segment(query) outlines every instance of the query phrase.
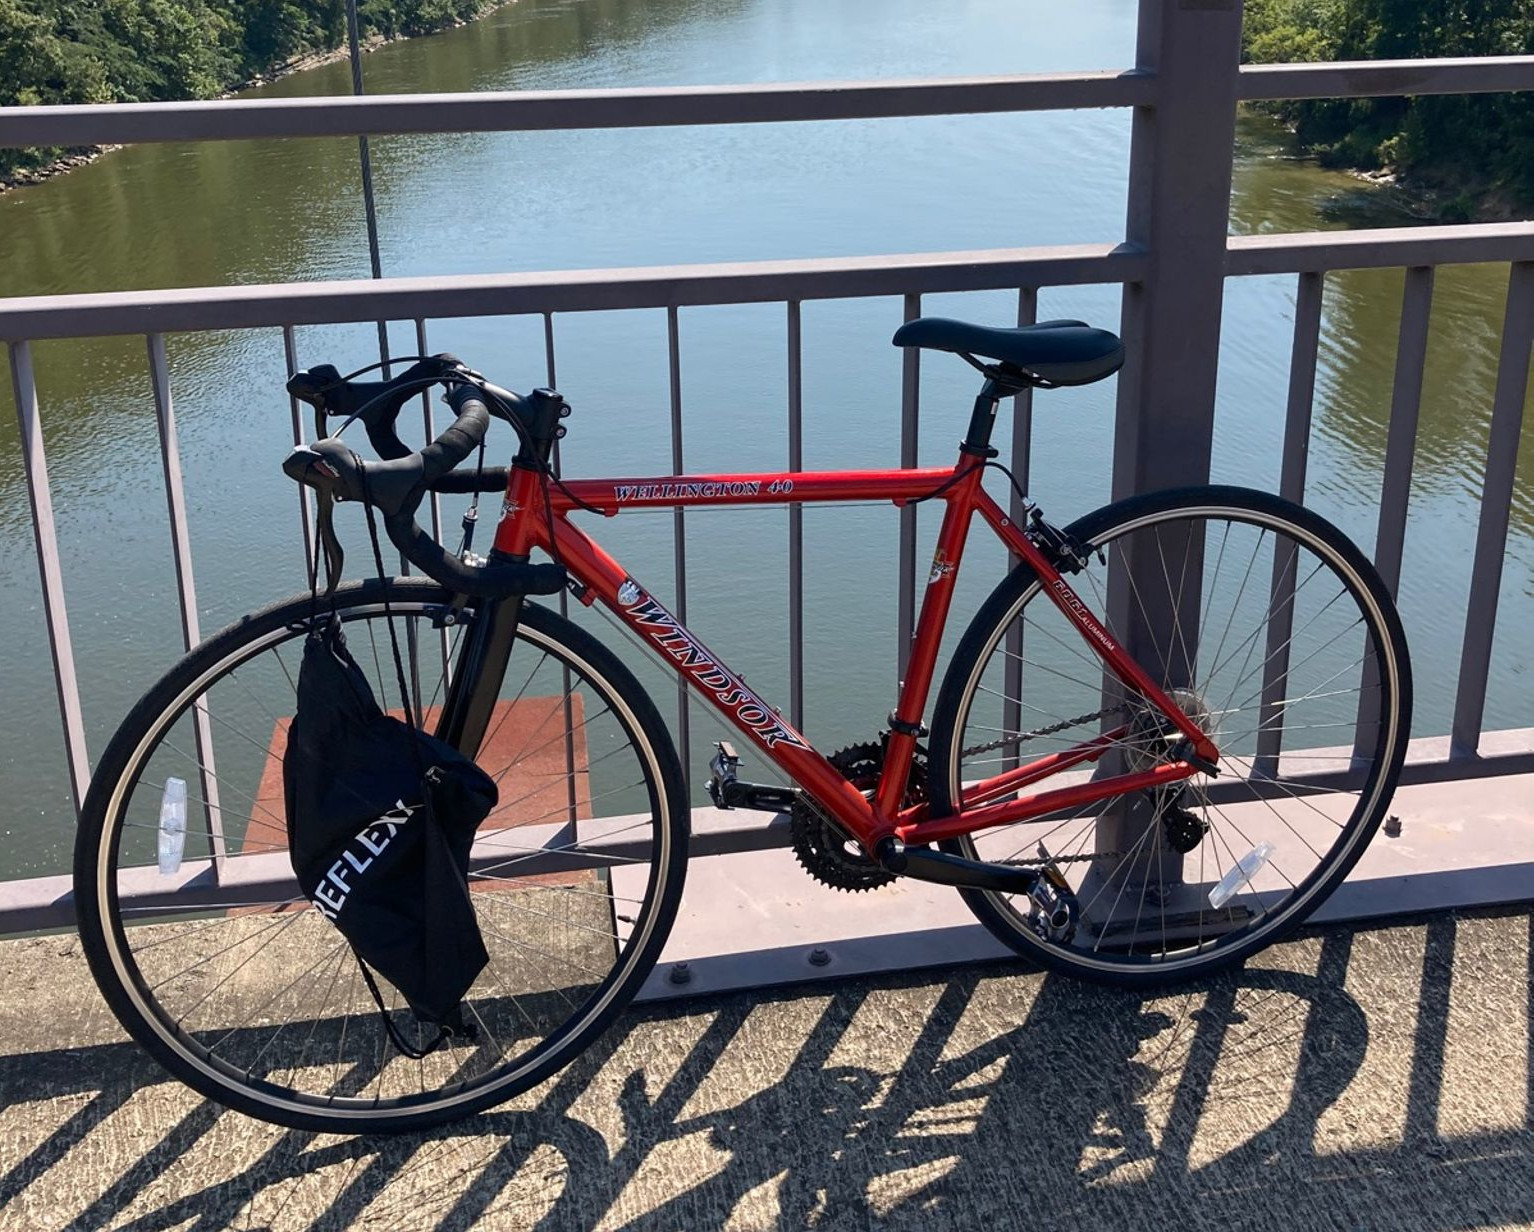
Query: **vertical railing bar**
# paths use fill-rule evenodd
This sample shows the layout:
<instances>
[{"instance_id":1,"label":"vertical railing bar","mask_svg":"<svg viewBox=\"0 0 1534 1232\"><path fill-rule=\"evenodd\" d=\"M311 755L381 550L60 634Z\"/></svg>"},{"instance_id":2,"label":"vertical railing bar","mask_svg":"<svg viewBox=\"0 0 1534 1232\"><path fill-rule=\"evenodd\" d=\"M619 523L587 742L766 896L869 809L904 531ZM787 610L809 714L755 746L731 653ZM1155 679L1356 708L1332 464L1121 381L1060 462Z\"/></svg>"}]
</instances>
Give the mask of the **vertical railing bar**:
<instances>
[{"instance_id":1,"label":"vertical railing bar","mask_svg":"<svg viewBox=\"0 0 1534 1232\"><path fill-rule=\"evenodd\" d=\"M1451 736L1451 758L1476 757L1481 732L1501 580L1516 474L1516 462L1527 387L1531 342L1534 338L1534 262L1516 262L1511 265L1478 529L1468 597L1466 623Z\"/></svg>"},{"instance_id":2,"label":"vertical railing bar","mask_svg":"<svg viewBox=\"0 0 1534 1232\"><path fill-rule=\"evenodd\" d=\"M915 505L906 504L900 512L899 553L899 581L897 626L897 688L903 683L911 652L915 620L916 552L917 513ZM918 347L906 347L902 359L901 468L913 468L917 465L920 367ZM909 321L919 317L921 309L921 295L908 293L904 298L904 320Z\"/></svg>"},{"instance_id":3,"label":"vertical railing bar","mask_svg":"<svg viewBox=\"0 0 1534 1232\"><path fill-rule=\"evenodd\" d=\"M1023 496L1014 488L1008 495L1009 517L1015 526L1024 526L1026 517L1023 495L1028 492L1031 466L1032 390L1026 387L1014 397L1009 465ZM1023 623L1020 617L1007 631L1005 638L1004 696L1002 725L1004 732L1021 732L1021 715ZM1018 293L1017 324L1021 327L1037 322L1037 288L1023 287ZM1012 745L1004 753L1002 769L1014 769L1019 763L1020 746ZM1008 551L1008 571L1015 569L1021 558Z\"/></svg>"},{"instance_id":4,"label":"vertical railing bar","mask_svg":"<svg viewBox=\"0 0 1534 1232\"><path fill-rule=\"evenodd\" d=\"M1325 283L1325 272L1306 272L1298 276L1284 436L1281 458L1279 492L1284 498L1299 503L1303 501L1307 478L1309 440L1312 421Z\"/></svg>"},{"instance_id":5,"label":"vertical railing bar","mask_svg":"<svg viewBox=\"0 0 1534 1232\"><path fill-rule=\"evenodd\" d=\"M682 407L678 310L674 305L667 308L672 460L673 474L683 474ZM687 617L685 529L684 510L679 507L673 510L674 565L676 583L676 617L685 628ZM685 775L691 775L690 722L688 694L685 679L678 676L678 743Z\"/></svg>"},{"instance_id":6,"label":"vertical railing bar","mask_svg":"<svg viewBox=\"0 0 1534 1232\"><path fill-rule=\"evenodd\" d=\"M1435 273L1431 266L1409 267L1405 275L1382 485L1374 563L1393 598L1398 595L1414 463ZM1372 748L1380 714L1378 660L1372 656L1365 659L1356 730L1355 756L1364 758Z\"/></svg>"},{"instance_id":7,"label":"vertical railing bar","mask_svg":"<svg viewBox=\"0 0 1534 1232\"><path fill-rule=\"evenodd\" d=\"M432 387L428 386L421 394L422 421L425 442L430 442L435 439L434 414L431 402ZM433 538L440 543L442 539L441 499L439 493L431 491L428 495ZM428 353L426 321L417 317L414 322L417 342L417 353L424 355Z\"/></svg>"},{"instance_id":8,"label":"vertical railing bar","mask_svg":"<svg viewBox=\"0 0 1534 1232\"><path fill-rule=\"evenodd\" d=\"M19 439L27 485L41 585L44 616L48 631L73 800L78 818L91 773L84 736L80 700L64 594L30 343L20 341L9 343L9 358L19 430Z\"/></svg>"},{"instance_id":9,"label":"vertical railing bar","mask_svg":"<svg viewBox=\"0 0 1534 1232\"><path fill-rule=\"evenodd\" d=\"M571 670L566 663L562 668L563 710L565 729L564 736L567 782L567 802L568 820L571 828L570 841L579 841L578 826L578 801L574 748L574 725ZM552 313L546 312L543 316L547 388L557 391L554 333ZM559 592L559 610L562 617L568 618L568 591L563 589ZM556 438L553 445L553 463L556 474L561 472L560 441Z\"/></svg>"},{"instance_id":10,"label":"vertical railing bar","mask_svg":"<svg viewBox=\"0 0 1534 1232\"><path fill-rule=\"evenodd\" d=\"M804 722L803 515L802 504L789 504L789 572L788 583L789 629L790 720L795 728L802 731ZM788 460L788 470L797 472L803 469L802 429L802 352L801 303L795 300L787 302Z\"/></svg>"},{"instance_id":11,"label":"vertical railing bar","mask_svg":"<svg viewBox=\"0 0 1534 1232\"><path fill-rule=\"evenodd\" d=\"M184 648L188 651L201 642L182 473L174 415L164 334L155 333L146 338L151 381L156 410ZM215 878L223 875L227 852L220 802L207 698L201 695L193 702L193 721L206 829L212 855Z\"/></svg>"},{"instance_id":12,"label":"vertical railing bar","mask_svg":"<svg viewBox=\"0 0 1534 1232\"><path fill-rule=\"evenodd\" d=\"M1297 503L1302 502L1305 490L1324 291L1324 272L1300 273L1297 285L1288 392L1279 486L1280 495ZM1269 620L1254 768L1259 775L1276 775L1282 740L1281 704L1286 686L1293 618L1292 599L1296 582L1294 545L1286 542L1276 545L1270 587Z\"/></svg>"},{"instance_id":13,"label":"vertical railing bar","mask_svg":"<svg viewBox=\"0 0 1534 1232\"><path fill-rule=\"evenodd\" d=\"M1381 509L1374 563L1393 596L1398 591L1418 426L1435 272L1433 267L1423 266L1406 270L1381 495Z\"/></svg>"},{"instance_id":14,"label":"vertical railing bar","mask_svg":"<svg viewBox=\"0 0 1534 1232\"><path fill-rule=\"evenodd\" d=\"M307 585L315 565L315 551L312 507L308 487L304 484L296 484L306 569L305 584ZM293 444L296 448L305 444L305 432L299 400L290 393L289 397ZM289 375L298 371L295 332L291 325L282 328L285 361Z\"/></svg>"},{"instance_id":15,"label":"vertical railing bar","mask_svg":"<svg viewBox=\"0 0 1534 1232\"><path fill-rule=\"evenodd\" d=\"M442 696L446 697L452 678L451 645L451 629L445 625L438 630L439 651L442 670ZM434 414L431 402L431 386L421 392L421 403L424 440L428 442L435 440ZM443 539L443 531L440 494L432 490L428 495L433 538L440 544ZM416 317L414 321L417 353L423 355L428 354L428 337L425 319ZM426 720L423 712L422 718L423 726ZM403 562L407 570L409 562Z\"/></svg>"},{"instance_id":16,"label":"vertical railing bar","mask_svg":"<svg viewBox=\"0 0 1534 1232\"><path fill-rule=\"evenodd\" d=\"M371 276L375 281L382 278L381 259L369 142L367 135L358 135L360 177L363 194ZM360 24L357 0L347 0L348 45L353 94L359 97L365 93L360 55ZM380 319L377 324L380 358L384 363L382 374L386 380L390 375L390 352L387 322Z\"/></svg>"}]
</instances>

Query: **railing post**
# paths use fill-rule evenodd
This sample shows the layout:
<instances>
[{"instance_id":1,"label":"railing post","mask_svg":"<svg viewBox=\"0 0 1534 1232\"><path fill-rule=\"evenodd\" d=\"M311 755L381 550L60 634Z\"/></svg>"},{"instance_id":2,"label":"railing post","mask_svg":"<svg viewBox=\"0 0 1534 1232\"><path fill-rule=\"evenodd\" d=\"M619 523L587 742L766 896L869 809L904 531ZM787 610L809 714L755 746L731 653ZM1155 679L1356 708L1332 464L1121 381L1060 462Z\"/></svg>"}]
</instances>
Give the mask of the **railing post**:
<instances>
[{"instance_id":1,"label":"railing post","mask_svg":"<svg viewBox=\"0 0 1534 1232\"><path fill-rule=\"evenodd\" d=\"M1126 285L1122 316L1127 362L1119 381L1113 475L1113 496L1208 480L1225 267L1240 52L1241 0L1141 0L1136 67L1156 74L1155 106L1134 109L1130 158L1126 241L1148 251L1149 269L1143 282Z\"/></svg>"},{"instance_id":2,"label":"railing post","mask_svg":"<svg viewBox=\"0 0 1534 1232\"><path fill-rule=\"evenodd\" d=\"M1136 107L1133 120L1125 238L1148 253L1145 278L1125 286L1121 328L1127 362L1119 378L1111 487L1115 499L1143 492L1206 483L1209 478L1225 269L1240 51L1241 0L1141 0L1137 68L1156 74L1155 107ZM1141 586L1132 613L1124 568L1138 568L1120 555L1109 585L1109 617L1122 642L1141 662L1175 686L1189 683L1196 670L1197 648L1172 637L1174 596L1158 601L1156 585ZM1199 628L1203 545L1193 543L1175 602L1182 628Z\"/></svg>"},{"instance_id":3,"label":"railing post","mask_svg":"<svg viewBox=\"0 0 1534 1232\"><path fill-rule=\"evenodd\" d=\"M1165 488L1206 483L1209 478L1225 269L1240 54L1241 0L1141 0L1136 68L1155 75L1154 104L1133 111L1125 240L1148 253L1145 278L1125 286L1121 326L1127 360L1118 384L1112 482L1114 498ZM1197 649L1172 630L1198 628L1203 545L1190 542L1177 594L1156 599L1168 589L1154 565L1116 552L1109 577L1108 616L1127 649L1168 684L1187 684L1197 676ZM1123 802L1097 819L1098 851L1143 851L1121 874L1118 867L1092 876L1122 876L1142 887L1138 893L1118 896L1144 904L1147 889L1160 907L1178 901L1183 861L1158 835L1137 843L1159 820L1149 798ZM1111 687L1105 691L1110 704L1121 696ZM1153 585L1128 584L1143 574Z\"/></svg>"}]
</instances>

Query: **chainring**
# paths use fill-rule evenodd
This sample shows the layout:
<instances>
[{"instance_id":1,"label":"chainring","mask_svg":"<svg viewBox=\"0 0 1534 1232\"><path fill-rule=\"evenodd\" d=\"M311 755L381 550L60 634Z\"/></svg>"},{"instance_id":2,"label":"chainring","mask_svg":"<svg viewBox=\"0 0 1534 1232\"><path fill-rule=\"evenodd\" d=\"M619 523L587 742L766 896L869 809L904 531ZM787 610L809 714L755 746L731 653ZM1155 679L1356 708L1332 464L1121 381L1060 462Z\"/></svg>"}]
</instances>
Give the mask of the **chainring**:
<instances>
[{"instance_id":1,"label":"chainring","mask_svg":"<svg viewBox=\"0 0 1534 1232\"><path fill-rule=\"evenodd\" d=\"M813 878L835 889L854 892L871 890L890 883L895 877L863 852L857 841L803 796L791 808L791 839L796 859ZM883 764L883 746L877 742L856 744L833 753L827 760L865 796L875 791ZM904 803L910 804L926 799L927 775L925 750L917 749Z\"/></svg>"}]
</instances>

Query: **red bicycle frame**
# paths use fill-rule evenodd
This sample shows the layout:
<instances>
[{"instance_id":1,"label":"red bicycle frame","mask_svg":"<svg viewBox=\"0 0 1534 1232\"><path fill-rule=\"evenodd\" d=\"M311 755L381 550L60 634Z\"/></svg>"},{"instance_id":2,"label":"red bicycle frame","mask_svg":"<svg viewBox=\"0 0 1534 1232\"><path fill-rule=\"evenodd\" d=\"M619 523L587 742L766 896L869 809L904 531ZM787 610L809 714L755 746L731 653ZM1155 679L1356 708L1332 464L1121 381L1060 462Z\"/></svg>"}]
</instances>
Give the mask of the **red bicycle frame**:
<instances>
[{"instance_id":1,"label":"red bicycle frame","mask_svg":"<svg viewBox=\"0 0 1534 1232\"><path fill-rule=\"evenodd\" d=\"M1199 761L1214 764L1219 752L1208 737L1116 642L1043 553L982 488L983 462L963 455L952 469L935 468L846 472L792 472L577 480L546 488L543 476L532 467L512 466L495 540L498 551L522 559L538 547L564 564L586 605L600 601L680 673L694 689L871 852L881 839L894 835L908 844L923 844L1175 782L1198 772L1192 761L1176 760L1142 770L1019 796L1019 791L1075 766L1095 762L1128 730L1125 726L965 787L959 811L949 816L930 818L925 805L901 806L972 515L978 513L1007 547L1034 569L1047 595L1118 679L1158 710L1186 737ZM945 510L905 678L900 690L881 777L871 800L864 797L833 766L594 541L568 519L579 508L614 516L625 509L698 506L776 505L886 499L899 506L918 500L942 500Z\"/></svg>"}]
</instances>

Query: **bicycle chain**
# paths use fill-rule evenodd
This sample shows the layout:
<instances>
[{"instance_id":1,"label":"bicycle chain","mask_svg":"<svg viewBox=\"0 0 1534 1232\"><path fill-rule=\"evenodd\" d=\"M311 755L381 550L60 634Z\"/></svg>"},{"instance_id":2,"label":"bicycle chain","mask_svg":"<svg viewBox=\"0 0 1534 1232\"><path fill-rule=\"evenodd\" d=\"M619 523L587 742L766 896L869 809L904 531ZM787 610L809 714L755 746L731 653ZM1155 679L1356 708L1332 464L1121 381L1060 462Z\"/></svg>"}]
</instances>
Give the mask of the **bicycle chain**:
<instances>
[{"instance_id":1,"label":"bicycle chain","mask_svg":"<svg viewBox=\"0 0 1534 1232\"><path fill-rule=\"evenodd\" d=\"M963 749L960 756L968 757L1053 734L1129 710L1128 702L1123 703L1041 728ZM1034 867L1049 864L1058 865L1116 858L1123 854L1116 852L1095 852L1076 855L1043 856L1030 860L1007 860L1000 863L1022 867Z\"/></svg>"},{"instance_id":2,"label":"bicycle chain","mask_svg":"<svg viewBox=\"0 0 1534 1232\"><path fill-rule=\"evenodd\" d=\"M1059 855L1023 860L1013 859L996 862L1006 865L1022 867L1035 867L1050 864L1062 864L1121 858L1125 854L1121 852L1093 852L1076 855Z\"/></svg>"},{"instance_id":3,"label":"bicycle chain","mask_svg":"<svg viewBox=\"0 0 1534 1232\"><path fill-rule=\"evenodd\" d=\"M1123 702L1093 713L1086 714L1038 729L1003 737L991 742L965 748L961 752L961 757L967 758L981 753L993 751L1007 746L1054 734L1128 710L1128 702Z\"/></svg>"}]
</instances>

